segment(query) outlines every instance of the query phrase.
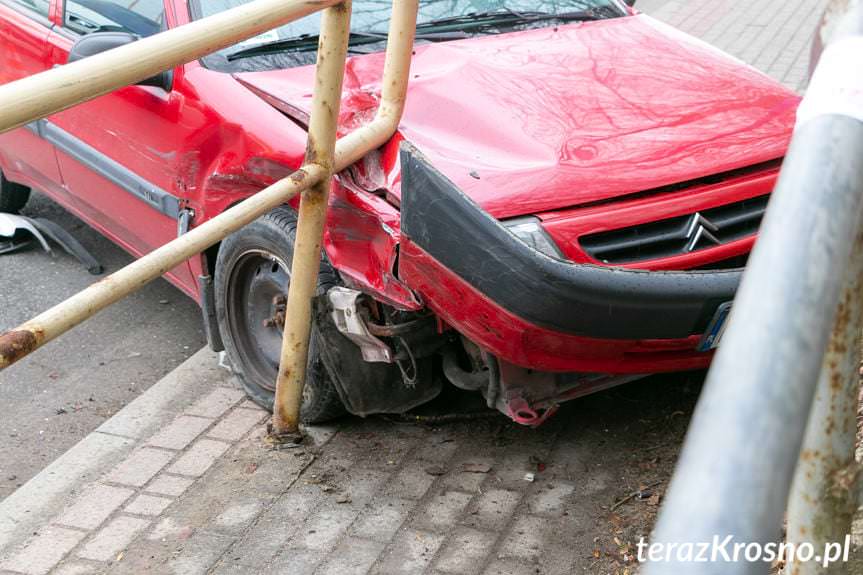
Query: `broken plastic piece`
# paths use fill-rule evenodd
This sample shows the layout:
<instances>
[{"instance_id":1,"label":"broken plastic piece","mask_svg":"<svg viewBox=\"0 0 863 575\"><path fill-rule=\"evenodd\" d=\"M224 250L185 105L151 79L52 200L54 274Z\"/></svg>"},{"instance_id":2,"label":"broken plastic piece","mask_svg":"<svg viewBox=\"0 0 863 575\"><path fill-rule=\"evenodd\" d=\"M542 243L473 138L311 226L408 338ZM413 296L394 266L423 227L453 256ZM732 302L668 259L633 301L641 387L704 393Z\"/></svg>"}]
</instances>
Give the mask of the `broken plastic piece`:
<instances>
[{"instance_id":1,"label":"broken plastic piece","mask_svg":"<svg viewBox=\"0 0 863 575\"><path fill-rule=\"evenodd\" d=\"M73 256L87 268L88 272L94 275L102 274L104 268L86 248L64 229L52 221L42 218L29 218L25 216L0 213L0 238L6 238L0 241L0 254L13 252L29 246L34 238L39 242L46 253L53 254L51 247L45 237L46 236L62 247L65 252Z\"/></svg>"}]
</instances>

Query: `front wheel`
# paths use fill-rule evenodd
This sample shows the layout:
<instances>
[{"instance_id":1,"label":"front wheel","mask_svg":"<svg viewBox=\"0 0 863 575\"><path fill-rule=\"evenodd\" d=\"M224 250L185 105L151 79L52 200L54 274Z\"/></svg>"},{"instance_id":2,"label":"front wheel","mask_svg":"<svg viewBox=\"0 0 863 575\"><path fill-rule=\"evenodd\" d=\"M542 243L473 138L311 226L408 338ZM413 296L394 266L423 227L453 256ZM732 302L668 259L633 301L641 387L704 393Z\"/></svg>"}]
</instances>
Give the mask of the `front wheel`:
<instances>
[{"instance_id":1,"label":"front wheel","mask_svg":"<svg viewBox=\"0 0 863 575\"><path fill-rule=\"evenodd\" d=\"M234 371L251 399L268 410L272 409L279 365L285 316L286 296L290 282L290 264L296 239L296 214L289 207L279 207L231 235L222 243L217 260L215 276L216 313L223 342ZM317 330L312 330L301 414L304 423L319 423L345 414L345 409L320 357ZM337 274L327 262L322 260L318 282L318 294L323 294L338 283Z\"/></svg>"}]
</instances>

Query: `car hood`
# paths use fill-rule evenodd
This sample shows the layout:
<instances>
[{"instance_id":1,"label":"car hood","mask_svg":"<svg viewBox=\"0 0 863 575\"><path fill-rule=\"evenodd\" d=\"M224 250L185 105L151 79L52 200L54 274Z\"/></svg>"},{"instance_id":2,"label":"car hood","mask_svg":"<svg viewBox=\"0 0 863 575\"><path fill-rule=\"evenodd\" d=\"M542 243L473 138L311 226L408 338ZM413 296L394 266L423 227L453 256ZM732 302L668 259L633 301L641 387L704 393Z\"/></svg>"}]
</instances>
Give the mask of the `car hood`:
<instances>
[{"instance_id":1,"label":"car hood","mask_svg":"<svg viewBox=\"0 0 863 575\"><path fill-rule=\"evenodd\" d=\"M406 109L399 129L401 137L410 141L443 173L491 214L499 218L558 209L599 201L727 171L781 157L789 141L799 97L756 70L706 44L643 15L417 46L413 61ZM340 123L343 132L371 118L377 105L384 54L351 57L347 65ZM310 104L313 66L282 70L236 74L239 80L301 121Z\"/></svg>"}]
</instances>

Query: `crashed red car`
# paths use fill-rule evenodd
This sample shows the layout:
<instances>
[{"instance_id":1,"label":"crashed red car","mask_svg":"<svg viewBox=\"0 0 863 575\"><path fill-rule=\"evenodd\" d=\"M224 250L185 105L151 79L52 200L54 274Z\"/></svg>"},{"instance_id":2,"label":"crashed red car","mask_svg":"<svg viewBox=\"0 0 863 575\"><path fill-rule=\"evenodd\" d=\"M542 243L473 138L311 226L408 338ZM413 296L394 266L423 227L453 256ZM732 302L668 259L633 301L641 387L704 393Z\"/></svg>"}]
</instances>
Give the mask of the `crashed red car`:
<instances>
[{"instance_id":1,"label":"crashed red car","mask_svg":"<svg viewBox=\"0 0 863 575\"><path fill-rule=\"evenodd\" d=\"M487 402L523 424L540 424L559 402L649 373L706 367L711 359L791 133L798 97L756 70L615 0L562 0L422 1L407 106L399 131L388 143L338 175L333 181L303 417L310 422L348 413L404 412L437 396L444 382L484 393ZM146 253L295 170L303 161L319 16L311 17L0 136L0 210L20 210L31 188L39 189L135 255ZM251 397L265 406L272 403L296 222L294 206L283 206L168 274L169 280L201 304L211 347L222 349ZM242 4L245 0L147 0L0 0L0 81L7 82ZM356 0L339 127L344 134L369 119L378 104L389 3Z\"/></svg>"}]
</instances>

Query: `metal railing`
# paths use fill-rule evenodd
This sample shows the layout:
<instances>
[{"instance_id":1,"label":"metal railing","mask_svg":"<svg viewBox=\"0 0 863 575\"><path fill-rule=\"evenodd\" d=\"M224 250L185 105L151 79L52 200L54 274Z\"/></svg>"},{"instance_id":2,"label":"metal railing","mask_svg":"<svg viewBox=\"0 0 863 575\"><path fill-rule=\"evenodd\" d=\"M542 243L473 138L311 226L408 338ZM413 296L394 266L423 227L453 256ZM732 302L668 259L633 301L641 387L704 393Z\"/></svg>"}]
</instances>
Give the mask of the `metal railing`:
<instances>
[{"instance_id":1,"label":"metal railing","mask_svg":"<svg viewBox=\"0 0 863 575\"><path fill-rule=\"evenodd\" d=\"M273 433L276 437L297 433L311 322L311 304L317 277L331 176L385 143L395 133L404 108L419 0L394 0L382 82L381 101L374 120L337 140L336 132L350 28L351 0L256 0L245 5L170 30L106 52L0 86L0 134L107 93L316 12L323 10L306 156L302 167L292 174L12 330L0 335L0 370L8 366L107 307L300 193L301 197L283 344L274 408Z\"/></svg>"},{"instance_id":2,"label":"metal railing","mask_svg":"<svg viewBox=\"0 0 863 575\"><path fill-rule=\"evenodd\" d=\"M798 114L798 123L733 308L729 326L712 365L652 539L658 545L655 558L648 557L647 574L735 574L768 573L769 563L747 560L766 544L782 543L783 515L787 511L786 545L810 544L819 553L827 543L844 542L858 504L859 467L854 458L859 380L860 338L863 327L863 104L863 11L860 0L835 0L829 5L820 34L828 41ZM829 567L799 555L784 571L793 574L842 572L841 561ZM721 542L730 537L730 544L721 548L738 554L711 556L707 562L693 562L692 546Z\"/></svg>"}]
</instances>

